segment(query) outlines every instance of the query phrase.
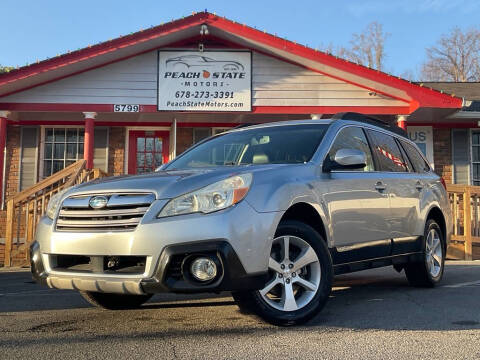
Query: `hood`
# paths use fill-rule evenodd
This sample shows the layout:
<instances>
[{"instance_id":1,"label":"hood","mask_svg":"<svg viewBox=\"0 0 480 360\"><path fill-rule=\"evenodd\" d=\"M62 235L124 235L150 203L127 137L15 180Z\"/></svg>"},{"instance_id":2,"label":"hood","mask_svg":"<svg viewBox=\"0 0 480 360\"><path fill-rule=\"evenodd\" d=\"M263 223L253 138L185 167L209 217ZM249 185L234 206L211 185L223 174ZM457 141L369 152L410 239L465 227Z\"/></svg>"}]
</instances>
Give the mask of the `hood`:
<instances>
[{"instance_id":1,"label":"hood","mask_svg":"<svg viewBox=\"0 0 480 360\"><path fill-rule=\"evenodd\" d=\"M181 195L201 188L234 175L248 172L255 173L289 165L270 164L272 165L239 166L212 168L204 168L184 170L161 171L143 175L134 175L114 177L99 179L86 183L77 186L68 191L68 195L77 194L82 194L116 192L149 192L154 193L157 199L167 199L176 197Z\"/></svg>"}]
</instances>

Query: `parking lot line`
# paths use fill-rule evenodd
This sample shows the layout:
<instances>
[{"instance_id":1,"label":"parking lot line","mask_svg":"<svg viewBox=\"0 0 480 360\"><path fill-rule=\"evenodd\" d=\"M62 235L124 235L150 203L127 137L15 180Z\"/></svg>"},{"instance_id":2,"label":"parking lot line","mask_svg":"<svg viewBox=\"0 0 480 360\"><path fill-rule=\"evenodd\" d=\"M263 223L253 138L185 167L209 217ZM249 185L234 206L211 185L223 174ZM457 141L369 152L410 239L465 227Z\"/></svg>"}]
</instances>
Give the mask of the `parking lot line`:
<instances>
[{"instance_id":1,"label":"parking lot line","mask_svg":"<svg viewBox=\"0 0 480 360\"><path fill-rule=\"evenodd\" d=\"M461 283L450 285L445 285L441 287L454 288L458 288L467 286L471 286L480 285L480 280L476 280L478 281L474 281Z\"/></svg>"}]
</instances>

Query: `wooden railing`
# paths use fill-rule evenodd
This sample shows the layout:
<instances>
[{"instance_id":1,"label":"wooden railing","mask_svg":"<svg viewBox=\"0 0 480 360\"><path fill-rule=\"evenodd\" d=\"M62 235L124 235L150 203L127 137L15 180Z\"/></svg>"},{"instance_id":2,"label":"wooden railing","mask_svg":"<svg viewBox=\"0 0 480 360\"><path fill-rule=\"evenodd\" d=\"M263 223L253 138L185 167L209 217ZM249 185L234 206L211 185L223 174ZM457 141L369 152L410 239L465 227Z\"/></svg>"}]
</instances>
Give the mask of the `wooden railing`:
<instances>
[{"instance_id":1,"label":"wooden railing","mask_svg":"<svg viewBox=\"0 0 480 360\"><path fill-rule=\"evenodd\" d=\"M452 242L449 251L452 254L463 251L464 260L472 260L473 256L473 244L480 244L480 186L473 186L448 184L447 189L449 196L452 210L453 228ZM457 254L453 257L459 257Z\"/></svg>"},{"instance_id":2,"label":"wooden railing","mask_svg":"<svg viewBox=\"0 0 480 360\"><path fill-rule=\"evenodd\" d=\"M33 186L15 195L7 200L6 226L5 243L5 255L4 264L6 267L11 266L13 257L21 256L25 263L29 263L29 246L33 240L34 235L38 221L45 212L47 207L48 202L52 196L66 188L97 178L107 176L104 172L98 169L89 170L85 169L86 160L80 160L62 170L39 182ZM20 243L21 238L25 240Z\"/></svg>"}]
</instances>

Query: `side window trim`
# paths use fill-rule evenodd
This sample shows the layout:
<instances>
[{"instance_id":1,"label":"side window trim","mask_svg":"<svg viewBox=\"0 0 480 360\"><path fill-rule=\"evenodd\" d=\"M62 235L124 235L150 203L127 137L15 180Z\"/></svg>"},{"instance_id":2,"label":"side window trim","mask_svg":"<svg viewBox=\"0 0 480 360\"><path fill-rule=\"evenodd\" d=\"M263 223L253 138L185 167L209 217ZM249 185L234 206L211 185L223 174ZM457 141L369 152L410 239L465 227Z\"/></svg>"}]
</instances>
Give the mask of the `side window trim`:
<instances>
[{"instance_id":1,"label":"side window trim","mask_svg":"<svg viewBox=\"0 0 480 360\"><path fill-rule=\"evenodd\" d=\"M375 172L386 172L382 170L378 156L376 151L374 151L373 143L373 139L372 139L370 134L368 130L372 130L373 129L366 128L362 128L363 131L367 139L372 156L372 157L374 164Z\"/></svg>"}]
</instances>

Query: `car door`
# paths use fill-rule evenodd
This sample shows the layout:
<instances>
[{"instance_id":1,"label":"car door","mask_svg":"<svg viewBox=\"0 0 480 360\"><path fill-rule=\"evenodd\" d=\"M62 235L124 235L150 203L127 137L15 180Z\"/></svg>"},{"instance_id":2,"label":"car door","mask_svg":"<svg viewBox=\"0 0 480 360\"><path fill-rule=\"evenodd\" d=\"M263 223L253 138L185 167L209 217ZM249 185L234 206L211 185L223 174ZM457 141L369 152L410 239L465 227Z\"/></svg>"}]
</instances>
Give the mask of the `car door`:
<instances>
[{"instance_id":1,"label":"car door","mask_svg":"<svg viewBox=\"0 0 480 360\"><path fill-rule=\"evenodd\" d=\"M372 140L374 156L378 158L381 169L385 171L386 177L385 181L388 186L388 192L390 204L390 218L389 220L392 239L396 239L408 241L417 223L419 204L419 193L423 185L414 172L411 163L400 146L395 137L387 133L373 130L368 130L369 137Z\"/></svg>"},{"instance_id":2,"label":"car door","mask_svg":"<svg viewBox=\"0 0 480 360\"><path fill-rule=\"evenodd\" d=\"M411 208L405 208L400 202L399 194L395 194L396 196L391 196L393 216L398 219L398 229L392 234L394 241L393 253L396 254L418 251L421 245L417 238L424 233L418 233L419 229L423 229L422 207L426 205L424 200L426 197L433 174L428 163L413 144L403 139L397 139L405 159L410 170L409 174L403 175L406 177L405 182L408 183L408 190L403 193L411 197L408 202ZM399 205L394 203L399 201Z\"/></svg>"},{"instance_id":3,"label":"car door","mask_svg":"<svg viewBox=\"0 0 480 360\"><path fill-rule=\"evenodd\" d=\"M331 225L333 241L337 251L334 255L334 262L338 264L389 255L391 247L390 230L385 214L389 213L388 189L384 186L381 173L376 172L375 165L367 138L363 129L358 126L348 126L341 129L333 141L327 156L334 162L335 153L341 149L357 149L362 151L366 154L367 164L363 169L334 170L326 174L326 179L322 180L320 196L328 210Z\"/></svg>"}]
</instances>

